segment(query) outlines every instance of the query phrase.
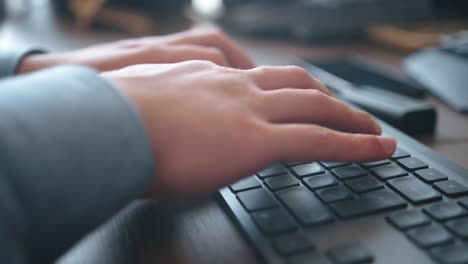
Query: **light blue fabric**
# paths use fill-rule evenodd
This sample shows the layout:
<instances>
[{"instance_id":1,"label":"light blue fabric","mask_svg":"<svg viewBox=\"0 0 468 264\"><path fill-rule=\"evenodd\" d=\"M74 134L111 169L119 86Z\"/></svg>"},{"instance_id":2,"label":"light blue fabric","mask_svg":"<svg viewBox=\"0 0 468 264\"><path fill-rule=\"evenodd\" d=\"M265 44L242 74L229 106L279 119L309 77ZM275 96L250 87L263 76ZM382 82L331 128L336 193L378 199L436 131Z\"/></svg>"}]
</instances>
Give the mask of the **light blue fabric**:
<instances>
[{"instance_id":1,"label":"light blue fabric","mask_svg":"<svg viewBox=\"0 0 468 264\"><path fill-rule=\"evenodd\" d=\"M0 50L0 78L11 76L15 74L20 63L23 58L29 55L34 54L44 53L44 50L37 48L23 48L25 49L13 50Z\"/></svg>"},{"instance_id":2,"label":"light blue fabric","mask_svg":"<svg viewBox=\"0 0 468 264\"><path fill-rule=\"evenodd\" d=\"M50 262L84 235L110 217L130 202L142 196L150 184L154 171L153 159L148 139L138 115L131 104L111 85L90 69L77 66L62 66L19 77L4 79L0 84L0 262L6 264ZM13 262L3 262L8 258Z\"/></svg>"}]
</instances>

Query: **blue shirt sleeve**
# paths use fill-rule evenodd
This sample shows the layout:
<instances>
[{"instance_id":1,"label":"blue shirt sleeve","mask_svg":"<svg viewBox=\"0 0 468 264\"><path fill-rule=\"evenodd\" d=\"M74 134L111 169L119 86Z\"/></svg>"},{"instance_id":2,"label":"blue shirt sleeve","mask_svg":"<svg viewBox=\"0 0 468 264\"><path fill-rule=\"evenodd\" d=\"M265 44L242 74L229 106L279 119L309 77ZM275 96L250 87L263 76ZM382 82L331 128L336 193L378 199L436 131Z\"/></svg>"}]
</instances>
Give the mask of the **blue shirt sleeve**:
<instances>
[{"instance_id":1,"label":"blue shirt sleeve","mask_svg":"<svg viewBox=\"0 0 468 264\"><path fill-rule=\"evenodd\" d=\"M131 103L112 86L90 69L77 66L63 66L19 77L0 81L0 209L2 213L0 220L0 259L12 259L12 263L48 263L56 258L74 243L133 200L143 196L150 183L154 173L154 163L148 138L137 113Z\"/></svg>"},{"instance_id":2,"label":"blue shirt sleeve","mask_svg":"<svg viewBox=\"0 0 468 264\"><path fill-rule=\"evenodd\" d=\"M41 49L37 48L23 48L25 49L11 50L0 50L0 78L2 78L10 76L15 75L19 65L22 59L29 55L36 54L45 53L45 51Z\"/></svg>"}]
</instances>

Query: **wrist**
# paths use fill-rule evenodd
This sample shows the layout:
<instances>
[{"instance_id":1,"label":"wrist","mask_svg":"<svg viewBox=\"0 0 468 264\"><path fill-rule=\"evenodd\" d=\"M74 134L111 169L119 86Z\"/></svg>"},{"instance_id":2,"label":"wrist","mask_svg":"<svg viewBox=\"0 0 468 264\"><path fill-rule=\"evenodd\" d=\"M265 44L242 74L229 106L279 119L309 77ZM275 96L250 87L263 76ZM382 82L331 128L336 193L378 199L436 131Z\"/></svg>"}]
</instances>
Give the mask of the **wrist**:
<instances>
[{"instance_id":1,"label":"wrist","mask_svg":"<svg viewBox=\"0 0 468 264\"><path fill-rule=\"evenodd\" d=\"M23 57L17 67L16 74L23 74L32 72L51 67L61 64L66 63L59 55L50 53L48 54L33 54L27 55Z\"/></svg>"}]
</instances>

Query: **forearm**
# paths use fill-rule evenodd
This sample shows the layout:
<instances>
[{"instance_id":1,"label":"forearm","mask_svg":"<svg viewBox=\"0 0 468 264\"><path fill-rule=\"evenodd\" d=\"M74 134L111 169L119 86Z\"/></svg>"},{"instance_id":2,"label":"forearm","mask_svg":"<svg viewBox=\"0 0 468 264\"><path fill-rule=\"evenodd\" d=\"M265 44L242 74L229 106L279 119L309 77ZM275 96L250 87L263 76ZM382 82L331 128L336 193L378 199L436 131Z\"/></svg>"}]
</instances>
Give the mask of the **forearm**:
<instances>
[{"instance_id":1,"label":"forearm","mask_svg":"<svg viewBox=\"0 0 468 264\"><path fill-rule=\"evenodd\" d=\"M142 196L150 183L153 172L153 161L147 137L137 115L124 97L89 69L77 67L62 67L26 76L20 79L11 79L0 83L0 113L3 113L0 122L0 165L5 183L4 188L9 190L10 195L4 199L15 201L16 205L11 209L8 222L23 246L31 261L50 261L76 241L134 199Z\"/></svg>"}]
</instances>

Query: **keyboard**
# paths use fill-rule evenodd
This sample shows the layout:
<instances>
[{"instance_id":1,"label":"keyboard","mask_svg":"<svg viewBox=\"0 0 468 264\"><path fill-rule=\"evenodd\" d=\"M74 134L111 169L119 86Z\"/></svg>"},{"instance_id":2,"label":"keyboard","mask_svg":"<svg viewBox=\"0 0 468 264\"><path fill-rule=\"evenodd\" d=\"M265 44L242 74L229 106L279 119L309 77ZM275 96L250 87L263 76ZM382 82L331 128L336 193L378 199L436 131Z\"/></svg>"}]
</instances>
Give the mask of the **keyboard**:
<instances>
[{"instance_id":1,"label":"keyboard","mask_svg":"<svg viewBox=\"0 0 468 264\"><path fill-rule=\"evenodd\" d=\"M468 82L468 48L468 31L462 31L460 33L442 38L438 47L427 48L417 52L407 57L403 63L403 68L408 75L417 82L434 95L438 97L443 101L456 110L464 113L468 113L468 89L465 87Z\"/></svg>"},{"instance_id":2,"label":"keyboard","mask_svg":"<svg viewBox=\"0 0 468 264\"><path fill-rule=\"evenodd\" d=\"M349 163L314 161L308 162L278 162L250 176L219 191L219 199L265 263L307 264L312 263L348 264L367 263L392 264L399 263L468 263L468 171L442 157L431 150L385 123L381 122L384 134L398 139L398 148L391 158L373 162Z\"/></svg>"}]
</instances>

